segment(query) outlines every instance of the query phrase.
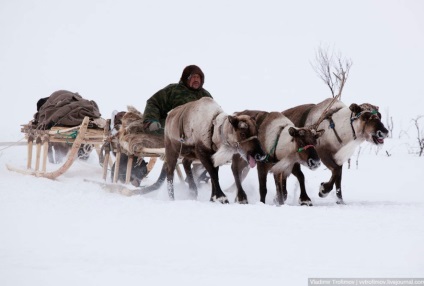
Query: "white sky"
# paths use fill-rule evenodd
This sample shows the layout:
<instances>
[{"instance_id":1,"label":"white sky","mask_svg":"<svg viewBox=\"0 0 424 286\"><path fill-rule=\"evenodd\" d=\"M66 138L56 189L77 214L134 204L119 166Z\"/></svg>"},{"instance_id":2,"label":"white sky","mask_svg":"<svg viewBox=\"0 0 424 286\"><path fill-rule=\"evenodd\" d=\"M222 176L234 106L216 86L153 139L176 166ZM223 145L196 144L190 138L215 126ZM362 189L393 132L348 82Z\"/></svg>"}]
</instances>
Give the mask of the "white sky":
<instances>
[{"instance_id":1,"label":"white sky","mask_svg":"<svg viewBox=\"0 0 424 286\"><path fill-rule=\"evenodd\" d=\"M395 126L405 128L412 118L424 113L421 103L424 89L421 83L424 75L424 1L260 1L207 1L120 1L96 0L56 1L2 0L0 4L0 97L7 102L6 111L0 114L2 122L8 122L10 132L2 132L0 140L19 138L19 126L32 118L37 100L59 89L69 89L97 102L104 117L109 118L113 109L124 110L129 103L143 111L146 99L162 87L178 80L184 67L190 64L198 64L206 74L205 86L228 113L244 109L283 110L298 104L319 102L330 95L329 90L316 75L311 66L318 46L330 46L354 62L342 99L346 104L368 102L379 106L384 116L387 111L394 116Z\"/></svg>"}]
</instances>

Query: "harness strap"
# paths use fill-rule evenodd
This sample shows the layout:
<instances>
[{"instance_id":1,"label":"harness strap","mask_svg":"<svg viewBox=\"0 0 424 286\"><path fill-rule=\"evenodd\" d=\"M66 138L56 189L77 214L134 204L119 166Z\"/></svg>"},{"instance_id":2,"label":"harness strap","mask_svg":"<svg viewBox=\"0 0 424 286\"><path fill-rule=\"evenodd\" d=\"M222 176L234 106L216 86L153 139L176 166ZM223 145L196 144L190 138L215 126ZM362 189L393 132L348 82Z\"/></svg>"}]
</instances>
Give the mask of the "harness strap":
<instances>
[{"instance_id":1,"label":"harness strap","mask_svg":"<svg viewBox=\"0 0 424 286\"><path fill-rule=\"evenodd\" d=\"M279 132L278 132L273 146L270 151L271 152L267 154L264 161L268 163L272 153L273 153L272 158L274 158L273 162L275 162L277 158L276 157L276 148L278 144L279 139L282 131L283 131L284 127L285 126L281 126Z\"/></svg>"},{"instance_id":2,"label":"harness strap","mask_svg":"<svg viewBox=\"0 0 424 286\"><path fill-rule=\"evenodd\" d=\"M333 129L335 135L337 139L340 144L342 143L342 141L335 128L335 124L333 120L331 115L329 116L325 119L329 120L330 123L329 128Z\"/></svg>"},{"instance_id":3,"label":"harness strap","mask_svg":"<svg viewBox=\"0 0 424 286\"><path fill-rule=\"evenodd\" d=\"M214 122L219 115L221 113L216 113L218 114L215 114L212 120L211 130L210 131L211 145L211 149L215 151L217 151L217 147L213 141L213 137L215 129L215 127ZM222 126L221 124L218 128L218 132L221 133L221 126Z\"/></svg>"},{"instance_id":4,"label":"harness strap","mask_svg":"<svg viewBox=\"0 0 424 286\"><path fill-rule=\"evenodd\" d=\"M355 116L353 116L353 111L351 114L350 123L353 135L354 140L358 139L357 138L356 133L354 129L353 124L354 120L358 119L361 114L362 113L359 113Z\"/></svg>"},{"instance_id":5,"label":"harness strap","mask_svg":"<svg viewBox=\"0 0 424 286\"><path fill-rule=\"evenodd\" d=\"M184 132L184 114L186 110L187 106L184 106L182 111L179 117L179 125L180 137L180 141L181 143L185 142L186 136Z\"/></svg>"}]
</instances>

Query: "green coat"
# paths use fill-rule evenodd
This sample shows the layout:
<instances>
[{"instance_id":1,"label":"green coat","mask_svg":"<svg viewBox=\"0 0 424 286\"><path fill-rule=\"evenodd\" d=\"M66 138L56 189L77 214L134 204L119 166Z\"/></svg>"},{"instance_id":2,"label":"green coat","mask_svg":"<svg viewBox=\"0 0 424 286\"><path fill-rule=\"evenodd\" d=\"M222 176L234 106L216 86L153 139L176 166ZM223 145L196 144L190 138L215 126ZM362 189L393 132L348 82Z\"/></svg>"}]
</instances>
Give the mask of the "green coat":
<instances>
[{"instance_id":1,"label":"green coat","mask_svg":"<svg viewBox=\"0 0 424 286\"><path fill-rule=\"evenodd\" d=\"M189 89L181 82L177 84L171 84L160 90L148 99L146 105L143 115L144 122L148 122L157 121L161 124L163 129L165 124L165 120L167 116L168 112L174 108L189 102L197 100L203 97L212 97L208 91L203 88L197 90Z\"/></svg>"}]
</instances>

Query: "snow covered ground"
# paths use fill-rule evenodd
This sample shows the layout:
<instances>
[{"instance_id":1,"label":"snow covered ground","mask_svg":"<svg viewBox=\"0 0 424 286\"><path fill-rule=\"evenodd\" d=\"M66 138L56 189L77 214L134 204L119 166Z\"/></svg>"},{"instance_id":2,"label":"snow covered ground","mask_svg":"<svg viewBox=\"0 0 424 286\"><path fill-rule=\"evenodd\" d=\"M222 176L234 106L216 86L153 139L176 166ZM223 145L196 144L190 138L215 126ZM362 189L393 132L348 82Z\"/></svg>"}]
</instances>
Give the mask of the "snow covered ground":
<instances>
[{"instance_id":1,"label":"snow covered ground","mask_svg":"<svg viewBox=\"0 0 424 286\"><path fill-rule=\"evenodd\" d=\"M318 185L329 178L330 172L322 166L315 172L305 170L307 188L314 207L302 207L297 204L299 189L294 177L289 178L289 194L287 205L276 207L271 202L275 193L271 174L268 180L269 194L265 205L259 202L258 186L255 169L250 172L244 183L250 201L249 205L209 203L210 184L202 183L197 201L189 200L187 185L180 183L176 184L176 201L169 201L164 185L159 191L143 196L128 197L104 191L98 184L84 182L84 178L101 181L101 168L95 153L86 161L76 161L69 171L55 181L18 174L7 170L5 163L24 168L26 164L26 148L22 146L5 149L0 152L0 285L231 285L307 285L307 277L423 277L424 249L422 245L424 237L424 195L422 185L424 159L408 153L408 143L389 138L379 151L367 143L362 145L357 168L353 156L350 170L345 166L342 186L346 205L336 205L334 192L324 199L318 197ZM220 169L222 188L227 188L234 182L228 165ZM160 169L160 161L145 183L154 182ZM234 192L226 192L233 203ZM386 150L392 155L387 157Z\"/></svg>"}]
</instances>

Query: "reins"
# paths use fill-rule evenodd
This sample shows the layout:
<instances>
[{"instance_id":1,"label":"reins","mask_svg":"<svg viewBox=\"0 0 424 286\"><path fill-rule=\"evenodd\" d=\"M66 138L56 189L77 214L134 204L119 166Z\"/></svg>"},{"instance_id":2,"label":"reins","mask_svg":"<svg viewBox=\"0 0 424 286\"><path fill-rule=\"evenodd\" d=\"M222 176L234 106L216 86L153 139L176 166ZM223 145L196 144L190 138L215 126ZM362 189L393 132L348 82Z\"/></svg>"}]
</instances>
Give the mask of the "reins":
<instances>
[{"instance_id":1,"label":"reins","mask_svg":"<svg viewBox=\"0 0 424 286\"><path fill-rule=\"evenodd\" d=\"M1 149L0 150L1 151L2 151L11 147L16 146L21 144L18 144L26 138L24 137L19 140L15 142L10 142L0 143L0 146L7 146L5 147Z\"/></svg>"}]
</instances>

